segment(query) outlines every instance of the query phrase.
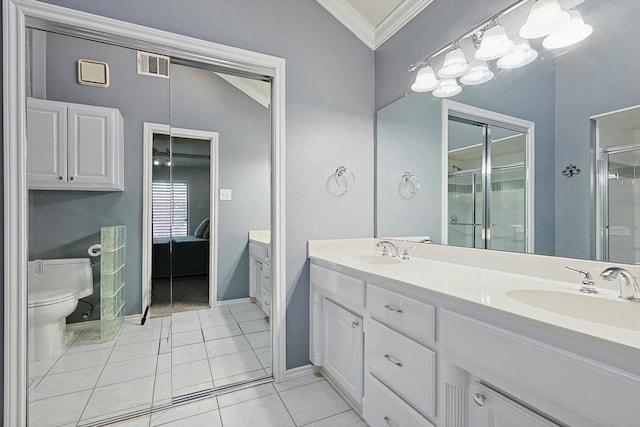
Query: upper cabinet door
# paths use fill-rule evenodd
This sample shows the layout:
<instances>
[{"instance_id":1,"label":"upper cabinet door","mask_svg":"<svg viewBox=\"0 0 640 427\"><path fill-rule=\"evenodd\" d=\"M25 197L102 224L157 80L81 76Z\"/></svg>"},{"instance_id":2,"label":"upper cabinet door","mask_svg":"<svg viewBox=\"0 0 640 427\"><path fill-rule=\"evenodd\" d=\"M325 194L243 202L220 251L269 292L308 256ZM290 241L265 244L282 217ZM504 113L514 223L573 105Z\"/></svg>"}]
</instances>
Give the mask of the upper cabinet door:
<instances>
[{"instance_id":1,"label":"upper cabinet door","mask_svg":"<svg viewBox=\"0 0 640 427\"><path fill-rule=\"evenodd\" d=\"M27 106L28 181L30 187L58 185L67 182L67 104L29 98Z\"/></svg>"},{"instance_id":2,"label":"upper cabinet door","mask_svg":"<svg viewBox=\"0 0 640 427\"><path fill-rule=\"evenodd\" d=\"M122 166L118 160L119 154L119 112L113 109L70 104L68 108L68 179L74 188L101 189L112 189L119 186L119 170Z\"/></svg>"},{"instance_id":3,"label":"upper cabinet door","mask_svg":"<svg viewBox=\"0 0 640 427\"><path fill-rule=\"evenodd\" d=\"M118 109L27 98L27 138L28 150L27 157L29 188L43 190L85 190L100 191L123 190L124 182L124 167L123 152L124 148L123 119Z\"/></svg>"}]
</instances>

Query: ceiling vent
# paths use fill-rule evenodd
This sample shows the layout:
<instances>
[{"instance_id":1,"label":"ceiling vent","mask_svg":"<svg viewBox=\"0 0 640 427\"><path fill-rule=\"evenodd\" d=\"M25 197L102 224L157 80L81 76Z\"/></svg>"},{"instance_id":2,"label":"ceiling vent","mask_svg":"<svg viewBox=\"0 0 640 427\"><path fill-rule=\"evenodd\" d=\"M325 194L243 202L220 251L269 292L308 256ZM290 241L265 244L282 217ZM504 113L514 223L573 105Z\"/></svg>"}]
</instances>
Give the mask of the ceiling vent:
<instances>
[{"instance_id":1,"label":"ceiling vent","mask_svg":"<svg viewBox=\"0 0 640 427\"><path fill-rule=\"evenodd\" d=\"M138 74L157 77L169 78L169 69L170 57L139 51L137 53L137 70Z\"/></svg>"}]
</instances>

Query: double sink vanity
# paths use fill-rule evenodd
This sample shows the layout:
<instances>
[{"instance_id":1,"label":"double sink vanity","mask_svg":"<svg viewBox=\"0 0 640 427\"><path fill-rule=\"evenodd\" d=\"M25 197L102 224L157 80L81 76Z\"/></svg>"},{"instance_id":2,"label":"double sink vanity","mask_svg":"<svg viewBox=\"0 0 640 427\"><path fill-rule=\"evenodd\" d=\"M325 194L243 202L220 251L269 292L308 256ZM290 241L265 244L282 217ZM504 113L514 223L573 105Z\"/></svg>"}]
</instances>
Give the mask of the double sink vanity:
<instances>
[{"instance_id":1,"label":"double sink vanity","mask_svg":"<svg viewBox=\"0 0 640 427\"><path fill-rule=\"evenodd\" d=\"M378 239L309 241L311 287L310 298L310 358L373 427L453 426L637 426L640 419L636 412L640 399L640 303L618 299L618 281L599 280L601 272L612 265L599 262L395 241L389 255L382 257ZM581 276L564 268L570 264L596 277L597 294L581 293ZM626 266L633 276L639 277L635 267Z\"/></svg>"}]
</instances>

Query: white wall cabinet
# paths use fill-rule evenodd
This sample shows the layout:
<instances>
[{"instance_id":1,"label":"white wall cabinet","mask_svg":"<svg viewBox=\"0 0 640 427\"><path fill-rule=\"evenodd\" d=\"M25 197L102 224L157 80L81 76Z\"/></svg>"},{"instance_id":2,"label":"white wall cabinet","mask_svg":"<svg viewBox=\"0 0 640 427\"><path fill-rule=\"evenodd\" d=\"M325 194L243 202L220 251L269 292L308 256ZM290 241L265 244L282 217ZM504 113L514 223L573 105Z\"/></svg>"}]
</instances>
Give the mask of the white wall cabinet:
<instances>
[{"instance_id":1,"label":"white wall cabinet","mask_svg":"<svg viewBox=\"0 0 640 427\"><path fill-rule=\"evenodd\" d=\"M27 156L28 184L30 189L103 191L124 190L124 154L123 117L117 109L28 98L27 103L27 136L28 152Z\"/></svg>"}]
</instances>

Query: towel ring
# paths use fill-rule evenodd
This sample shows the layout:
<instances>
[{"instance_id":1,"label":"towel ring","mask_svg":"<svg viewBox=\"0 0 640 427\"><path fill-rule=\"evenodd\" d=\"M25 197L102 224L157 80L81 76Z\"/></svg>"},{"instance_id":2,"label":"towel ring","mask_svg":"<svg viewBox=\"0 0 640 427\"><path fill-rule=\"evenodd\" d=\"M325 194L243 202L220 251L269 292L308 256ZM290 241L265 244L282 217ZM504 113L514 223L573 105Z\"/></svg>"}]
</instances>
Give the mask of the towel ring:
<instances>
[{"instance_id":1,"label":"towel ring","mask_svg":"<svg viewBox=\"0 0 640 427\"><path fill-rule=\"evenodd\" d=\"M334 176L337 186L342 190L347 191L354 187L356 179L354 173L344 166L341 166L336 169ZM349 185L349 181L348 177L350 175L351 179L351 183ZM344 184L343 186L340 181L341 176Z\"/></svg>"},{"instance_id":2,"label":"towel ring","mask_svg":"<svg viewBox=\"0 0 640 427\"><path fill-rule=\"evenodd\" d=\"M410 172L404 172L401 174L402 182L402 186L408 193L413 194L417 193L420 187L420 182L418 178L414 174Z\"/></svg>"}]
</instances>

